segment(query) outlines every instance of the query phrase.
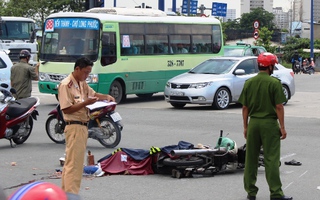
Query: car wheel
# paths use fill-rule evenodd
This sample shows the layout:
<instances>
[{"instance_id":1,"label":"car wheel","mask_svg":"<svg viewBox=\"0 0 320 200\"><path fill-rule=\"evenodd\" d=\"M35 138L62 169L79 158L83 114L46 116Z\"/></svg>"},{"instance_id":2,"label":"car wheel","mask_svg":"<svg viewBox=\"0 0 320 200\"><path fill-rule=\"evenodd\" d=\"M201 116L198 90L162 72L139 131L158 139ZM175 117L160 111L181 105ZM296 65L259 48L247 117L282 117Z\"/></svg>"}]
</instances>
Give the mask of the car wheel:
<instances>
[{"instance_id":1,"label":"car wheel","mask_svg":"<svg viewBox=\"0 0 320 200\"><path fill-rule=\"evenodd\" d=\"M169 103L175 108L183 108L186 104L187 103Z\"/></svg>"},{"instance_id":2,"label":"car wheel","mask_svg":"<svg viewBox=\"0 0 320 200\"><path fill-rule=\"evenodd\" d=\"M282 88L285 96L287 100L288 101L283 102L283 106L284 104L285 106L290 98L290 92L287 86L286 85L282 85Z\"/></svg>"},{"instance_id":3,"label":"car wheel","mask_svg":"<svg viewBox=\"0 0 320 200\"><path fill-rule=\"evenodd\" d=\"M213 107L219 110L225 109L229 107L230 101L230 93L227 88L221 87L223 88L219 88L216 93L214 97Z\"/></svg>"}]
</instances>

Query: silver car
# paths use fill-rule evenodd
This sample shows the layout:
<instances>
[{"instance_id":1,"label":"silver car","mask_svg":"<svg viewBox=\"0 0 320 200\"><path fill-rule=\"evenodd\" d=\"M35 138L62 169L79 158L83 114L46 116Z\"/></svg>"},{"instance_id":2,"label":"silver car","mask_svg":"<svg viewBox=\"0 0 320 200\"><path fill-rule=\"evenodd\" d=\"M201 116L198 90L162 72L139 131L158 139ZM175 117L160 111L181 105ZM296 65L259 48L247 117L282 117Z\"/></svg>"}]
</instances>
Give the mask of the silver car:
<instances>
[{"instance_id":1,"label":"silver car","mask_svg":"<svg viewBox=\"0 0 320 200\"><path fill-rule=\"evenodd\" d=\"M257 57L251 56L249 57L216 57L205 61L187 72L174 77L167 82L164 92L165 100L176 108L182 108L187 104L197 104L204 105L208 104L219 110L228 108L230 103L237 103L239 97L241 93L246 80L256 75L259 71L257 61ZM275 67L273 76L281 80L284 93L288 101L295 94L294 74L291 69L288 69L278 63ZM284 102L285 105L288 102Z\"/></svg>"}]
</instances>

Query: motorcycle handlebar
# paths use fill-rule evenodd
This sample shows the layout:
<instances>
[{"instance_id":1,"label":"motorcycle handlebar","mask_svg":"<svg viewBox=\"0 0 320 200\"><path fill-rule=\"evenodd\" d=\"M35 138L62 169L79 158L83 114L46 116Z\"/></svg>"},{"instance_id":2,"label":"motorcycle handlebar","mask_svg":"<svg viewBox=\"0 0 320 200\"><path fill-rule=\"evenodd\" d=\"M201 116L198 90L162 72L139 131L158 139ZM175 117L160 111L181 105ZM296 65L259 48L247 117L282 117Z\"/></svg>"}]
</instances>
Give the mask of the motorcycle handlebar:
<instances>
[{"instance_id":1,"label":"motorcycle handlebar","mask_svg":"<svg viewBox=\"0 0 320 200\"><path fill-rule=\"evenodd\" d=\"M228 152L228 149L224 147L220 147L216 149L200 149L184 150L173 150L169 153L173 156L183 156L188 155L205 154L212 154L214 155L220 153L218 154L223 154Z\"/></svg>"}]
</instances>

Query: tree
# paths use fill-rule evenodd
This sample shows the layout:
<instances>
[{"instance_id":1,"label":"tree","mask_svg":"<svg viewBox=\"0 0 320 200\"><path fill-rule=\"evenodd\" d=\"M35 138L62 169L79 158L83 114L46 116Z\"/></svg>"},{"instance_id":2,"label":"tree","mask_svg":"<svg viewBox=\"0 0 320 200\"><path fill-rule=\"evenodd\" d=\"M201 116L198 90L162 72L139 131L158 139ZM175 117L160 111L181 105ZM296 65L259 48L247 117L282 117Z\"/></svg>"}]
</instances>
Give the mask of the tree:
<instances>
[{"instance_id":1,"label":"tree","mask_svg":"<svg viewBox=\"0 0 320 200\"><path fill-rule=\"evenodd\" d=\"M41 23L37 25L41 25L43 24L46 17L52 13L56 12L65 11L83 11L84 7L84 4L85 0L10 0L9 2L5 3L4 4L0 12L1 15L10 16L18 16L31 18ZM0 4L1 6L1 2L0 0Z\"/></svg>"},{"instance_id":2,"label":"tree","mask_svg":"<svg viewBox=\"0 0 320 200\"><path fill-rule=\"evenodd\" d=\"M275 52L276 47L271 46L271 42L273 31L271 31L266 27L262 27L261 29L260 27L259 33L259 37L256 42L258 46L264 46L268 52L273 52L271 53Z\"/></svg>"},{"instance_id":3,"label":"tree","mask_svg":"<svg viewBox=\"0 0 320 200\"><path fill-rule=\"evenodd\" d=\"M260 27L266 27L271 30L275 29L275 24L273 23L274 15L274 14L267 11L262 8L254 8L256 9L252 9L250 13L245 13L241 15L240 25L241 29L253 29L253 25L254 21L258 20L260 24Z\"/></svg>"}]
</instances>

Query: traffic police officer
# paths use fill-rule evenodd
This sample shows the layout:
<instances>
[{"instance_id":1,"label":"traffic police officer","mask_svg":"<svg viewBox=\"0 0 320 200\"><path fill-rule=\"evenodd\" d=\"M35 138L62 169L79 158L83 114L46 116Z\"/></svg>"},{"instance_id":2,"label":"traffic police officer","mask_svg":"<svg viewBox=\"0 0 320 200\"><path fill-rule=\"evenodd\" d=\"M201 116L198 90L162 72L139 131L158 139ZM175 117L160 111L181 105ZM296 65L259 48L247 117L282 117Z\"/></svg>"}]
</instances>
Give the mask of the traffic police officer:
<instances>
[{"instance_id":1,"label":"traffic police officer","mask_svg":"<svg viewBox=\"0 0 320 200\"><path fill-rule=\"evenodd\" d=\"M282 184L280 178L279 166L280 156L280 140L285 139L287 135L284 122L284 108L282 103L286 101L280 80L270 76L273 72L275 64L278 63L276 56L270 53L262 53L257 58L259 69L258 75L246 81L242 92L238 101L243 105L242 110L244 132L244 136L246 139L246 158L244 174L244 188L248 194L247 198L251 200L255 200L259 188L256 185L259 153L262 145L263 146L266 177L269 186L270 196L270 200L290 200L293 198L285 196L282 190Z\"/></svg>"},{"instance_id":2,"label":"traffic police officer","mask_svg":"<svg viewBox=\"0 0 320 200\"><path fill-rule=\"evenodd\" d=\"M87 127L89 119L88 112L86 106L94 103L98 100L116 101L112 96L96 93L85 81L92 70L93 64L89 59L82 57L77 60L74 66L74 71L59 84L58 91L58 96L61 108L66 125L64 132L66 141L66 147L65 151L66 155L62 176L62 189L68 193L78 194L80 189L81 181L83 172L84 156L85 153L88 135L88 127Z\"/></svg>"}]
</instances>

